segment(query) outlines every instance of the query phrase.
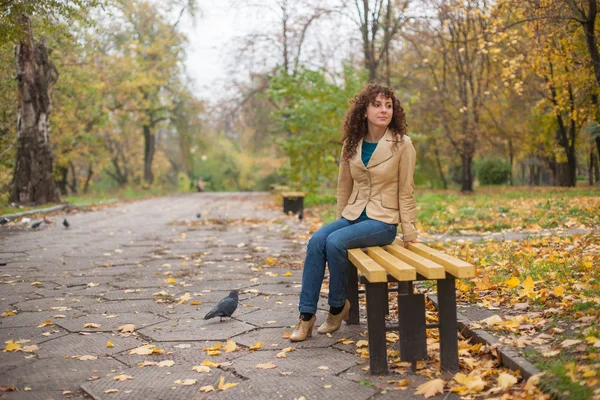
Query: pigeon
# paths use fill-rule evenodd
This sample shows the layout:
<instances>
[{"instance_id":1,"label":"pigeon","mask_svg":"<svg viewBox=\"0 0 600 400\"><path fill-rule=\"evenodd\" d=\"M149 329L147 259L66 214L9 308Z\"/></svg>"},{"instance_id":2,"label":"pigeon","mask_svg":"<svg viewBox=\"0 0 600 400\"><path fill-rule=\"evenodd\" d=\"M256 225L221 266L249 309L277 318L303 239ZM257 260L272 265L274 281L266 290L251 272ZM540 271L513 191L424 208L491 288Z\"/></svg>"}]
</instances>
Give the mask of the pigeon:
<instances>
[{"instance_id":1,"label":"pigeon","mask_svg":"<svg viewBox=\"0 0 600 400\"><path fill-rule=\"evenodd\" d=\"M65 228L69 228L70 225L66 218L63 220L63 226L64 224Z\"/></svg>"},{"instance_id":2,"label":"pigeon","mask_svg":"<svg viewBox=\"0 0 600 400\"><path fill-rule=\"evenodd\" d=\"M202 214L201 213L197 213L196 216L197 218L201 218L202 216Z\"/></svg>"},{"instance_id":3,"label":"pigeon","mask_svg":"<svg viewBox=\"0 0 600 400\"><path fill-rule=\"evenodd\" d=\"M49 217L45 216L43 218L43 222L47 224L52 224L53 222Z\"/></svg>"},{"instance_id":4,"label":"pigeon","mask_svg":"<svg viewBox=\"0 0 600 400\"><path fill-rule=\"evenodd\" d=\"M204 318L205 320L216 317L219 317L221 322L223 317L231 317L234 312L237 308L238 304L238 294L237 290L232 290L228 296L220 300L216 306L212 310L206 314Z\"/></svg>"},{"instance_id":5,"label":"pigeon","mask_svg":"<svg viewBox=\"0 0 600 400\"><path fill-rule=\"evenodd\" d=\"M0 220L0 225L2 225L6 224L11 220L5 217L2 217Z\"/></svg>"},{"instance_id":6,"label":"pigeon","mask_svg":"<svg viewBox=\"0 0 600 400\"><path fill-rule=\"evenodd\" d=\"M36 230L41 225L43 221L40 221L33 223L31 226L32 229Z\"/></svg>"}]
</instances>

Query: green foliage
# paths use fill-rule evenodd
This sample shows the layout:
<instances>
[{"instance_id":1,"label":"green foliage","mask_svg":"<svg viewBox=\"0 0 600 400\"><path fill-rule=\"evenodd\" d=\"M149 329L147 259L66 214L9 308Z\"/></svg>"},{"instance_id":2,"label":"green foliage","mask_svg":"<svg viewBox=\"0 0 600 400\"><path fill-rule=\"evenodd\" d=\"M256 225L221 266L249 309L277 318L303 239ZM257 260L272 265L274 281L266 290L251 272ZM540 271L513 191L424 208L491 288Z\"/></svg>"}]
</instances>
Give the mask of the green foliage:
<instances>
[{"instance_id":1,"label":"green foliage","mask_svg":"<svg viewBox=\"0 0 600 400\"><path fill-rule=\"evenodd\" d=\"M489 185L506 184L510 178L511 166L506 161L488 158L479 160L478 161L475 166L477 177L481 185Z\"/></svg>"},{"instance_id":2,"label":"green foliage","mask_svg":"<svg viewBox=\"0 0 600 400\"><path fill-rule=\"evenodd\" d=\"M177 175L178 183L177 187L179 192L189 192L191 188L191 181L189 177L184 173L180 171Z\"/></svg>"},{"instance_id":3,"label":"green foliage","mask_svg":"<svg viewBox=\"0 0 600 400\"><path fill-rule=\"evenodd\" d=\"M335 185L341 148L341 128L349 100L358 92L365 81L364 75L350 67L345 67L343 74L343 84L338 84L326 76L326 71L318 70L301 69L297 75L290 75L282 72L272 78L266 95L280 107L273 115L280 124L281 135L277 140L289 158L289 163L285 171L288 185L311 192L316 190L323 185Z\"/></svg>"},{"instance_id":4,"label":"green foliage","mask_svg":"<svg viewBox=\"0 0 600 400\"><path fill-rule=\"evenodd\" d=\"M23 15L26 15L36 20L38 26L44 32L52 32L57 25L56 21L61 19L66 20L76 20L84 22L86 13L81 11L99 4L99 0L17 0L15 1L5 1L0 3L0 15L2 19L0 26L0 43L18 42L26 33L27 26L24 24Z\"/></svg>"}]
</instances>

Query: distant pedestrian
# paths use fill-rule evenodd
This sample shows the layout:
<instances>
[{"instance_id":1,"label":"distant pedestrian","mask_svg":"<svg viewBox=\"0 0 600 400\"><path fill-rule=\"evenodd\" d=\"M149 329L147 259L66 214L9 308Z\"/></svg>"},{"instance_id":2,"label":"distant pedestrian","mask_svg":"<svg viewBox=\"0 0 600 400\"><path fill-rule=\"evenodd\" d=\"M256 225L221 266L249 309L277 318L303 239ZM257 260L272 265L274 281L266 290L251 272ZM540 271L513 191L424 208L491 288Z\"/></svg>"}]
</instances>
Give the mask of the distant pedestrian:
<instances>
[{"instance_id":1,"label":"distant pedestrian","mask_svg":"<svg viewBox=\"0 0 600 400\"><path fill-rule=\"evenodd\" d=\"M197 192L203 192L204 190L205 185L203 177L199 177L197 183L197 187L196 185Z\"/></svg>"},{"instance_id":2,"label":"distant pedestrian","mask_svg":"<svg viewBox=\"0 0 600 400\"><path fill-rule=\"evenodd\" d=\"M302 341L311 336L316 317L317 305L327 263L329 270L329 313L325 322L317 330L320 334L330 333L339 329L343 320L347 320L351 305L346 297L349 269L354 267L347 258L347 249L389 245L396 238L397 224L401 223L404 246L416 240L418 235L415 226L416 208L413 177L415 166L416 152L407 134L405 113L393 90L380 85L370 84L355 97L346 115L343 129L342 150L337 187L337 220L319 229L309 240L303 271L302 284L299 304L300 318L290 338L291 341Z\"/></svg>"}]
</instances>

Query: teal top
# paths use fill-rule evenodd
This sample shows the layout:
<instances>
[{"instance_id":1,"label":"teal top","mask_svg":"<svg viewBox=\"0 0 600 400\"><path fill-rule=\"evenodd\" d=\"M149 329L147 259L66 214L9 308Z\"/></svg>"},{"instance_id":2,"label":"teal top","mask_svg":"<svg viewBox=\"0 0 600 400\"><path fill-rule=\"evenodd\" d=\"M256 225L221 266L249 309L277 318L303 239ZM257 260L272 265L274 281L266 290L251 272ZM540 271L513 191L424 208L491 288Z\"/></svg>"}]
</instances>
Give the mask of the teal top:
<instances>
[{"instance_id":1,"label":"teal top","mask_svg":"<svg viewBox=\"0 0 600 400\"><path fill-rule=\"evenodd\" d=\"M378 142L373 143L369 142L363 140L362 151L361 156L363 164L367 166L378 144ZM371 219L366 215L366 206L357 220L362 221Z\"/></svg>"}]
</instances>

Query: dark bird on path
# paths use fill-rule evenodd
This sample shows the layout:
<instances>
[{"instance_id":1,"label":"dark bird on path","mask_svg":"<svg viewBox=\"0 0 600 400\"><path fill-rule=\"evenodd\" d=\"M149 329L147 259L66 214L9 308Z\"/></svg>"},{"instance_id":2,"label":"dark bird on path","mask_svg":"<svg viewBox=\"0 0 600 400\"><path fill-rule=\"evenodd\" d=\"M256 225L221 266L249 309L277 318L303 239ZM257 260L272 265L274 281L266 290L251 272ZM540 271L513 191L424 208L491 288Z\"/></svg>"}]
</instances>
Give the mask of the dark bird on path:
<instances>
[{"instance_id":1,"label":"dark bird on path","mask_svg":"<svg viewBox=\"0 0 600 400\"><path fill-rule=\"evenodd\" d=\"M197 218L201 218L202 216L202 214L201 213L197 213L196 216Z\"/></svg>"},{"instance_id":2,"label":"dark bird on path","mask_svg":"<svg viewBox=\"0 0 600 400\"><path fill-rule=\"evenodd\" d=\"M209 312L204 317L205 320L216 317L219 317L221 322L223 317L231 317L234 312L237 308L238 304L238 294L237 290L232 290L228 296L219 301L217 305Z\"/></svg>"},{"instance_id":3,"label":"dark bird on path","mask_svg":"<svg viewBox=\"0 0 600 400\"><path fill-rule=\"evenodd\" d=\"M70 225L66 218L63 220L63 226L64 224L65 228L69 228Z\"/></svg>"},{"instance_id":4,"label":"dark bird on path","mask_svg":"<svg viewBox=\"0 0 600 400\"><path fill-rule=\"evenodd\" d=\"M44 221L40 221L33 223L31 226L31 228L35 230L35 229L39 228L39 227L42 223Z\"/></svg>"},{"instance_id":5,"label":"dark bird on path","mask_svg":"<svg viewBox=\"0 0 600 400\"><path fill-rule=\"evenodd\" d=\"M7 224L10 220L8 218L4 217L3 216L0 220L0 225L2 225Z\"/></svg>"}]
</instances>

